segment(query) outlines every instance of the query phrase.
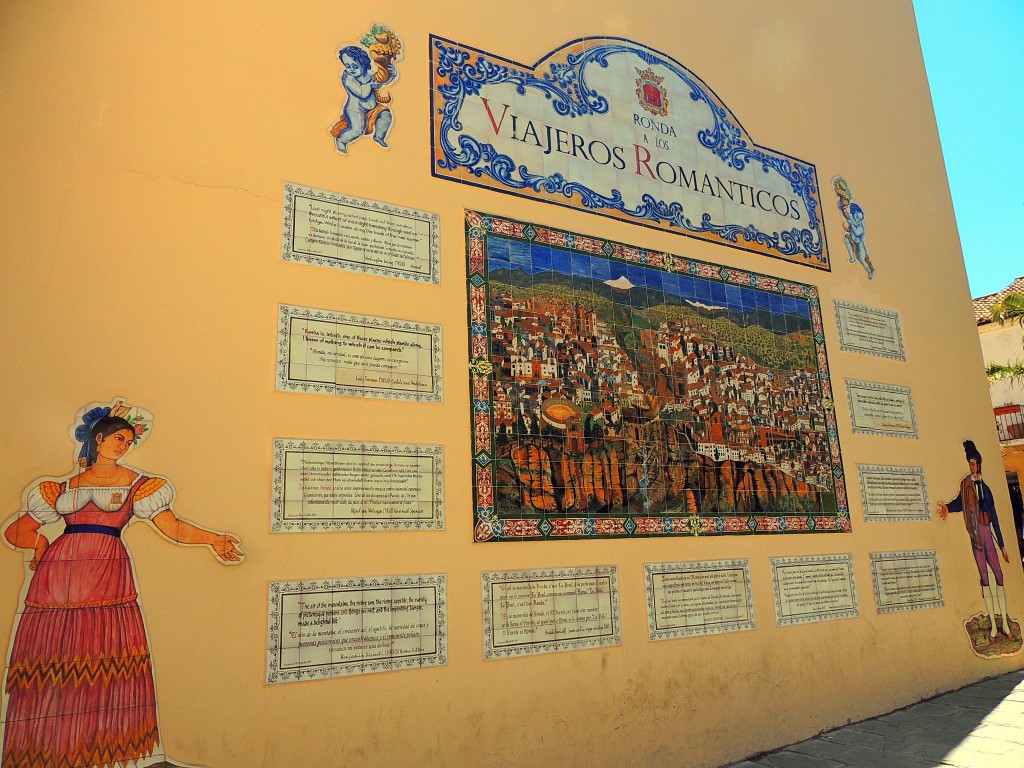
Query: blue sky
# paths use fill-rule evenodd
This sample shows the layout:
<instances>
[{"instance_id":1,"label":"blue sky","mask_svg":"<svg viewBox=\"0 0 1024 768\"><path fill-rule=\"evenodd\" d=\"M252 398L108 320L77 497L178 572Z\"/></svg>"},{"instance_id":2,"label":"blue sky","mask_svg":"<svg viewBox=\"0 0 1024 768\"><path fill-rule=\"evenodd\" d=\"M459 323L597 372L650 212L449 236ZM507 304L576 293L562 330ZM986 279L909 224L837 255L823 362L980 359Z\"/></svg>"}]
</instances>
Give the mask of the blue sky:
<instances>
[{"instance_id":1,"label":"blue sky","mask_svg":"<svg viewBox=\"0 0 1024 768\"><path fill-rule=\"evenodd\" d=\"M571 253L565 250L491 235L487 241L487 271L514 269L522 270L531 275L552 271L567 275L584 277L604 281L612 281L624 276L635 286L652 288L666 292L685 300L700 302L708 306L722 306L736 312L758 309L768 310L774 315L797 314L809 319L811 310L806 300L735 285L728 285L719 281L692 277L682 274L667 273L661 270L582 253Z\"/></svg>"},{"instance_id":2,"label":"blue sky","mask_svg":"<svg viewBox=\"0 0 1024 768\"><path fill-rule=\"evenodd\" d=\"M1024 244L1019 234L1024 218L1024 151L1020 146L1024 136L1024 0L913 0L972 296L977 297L1001 290L1019 276L1024 276Z\"/></svg>"}]
</instances>

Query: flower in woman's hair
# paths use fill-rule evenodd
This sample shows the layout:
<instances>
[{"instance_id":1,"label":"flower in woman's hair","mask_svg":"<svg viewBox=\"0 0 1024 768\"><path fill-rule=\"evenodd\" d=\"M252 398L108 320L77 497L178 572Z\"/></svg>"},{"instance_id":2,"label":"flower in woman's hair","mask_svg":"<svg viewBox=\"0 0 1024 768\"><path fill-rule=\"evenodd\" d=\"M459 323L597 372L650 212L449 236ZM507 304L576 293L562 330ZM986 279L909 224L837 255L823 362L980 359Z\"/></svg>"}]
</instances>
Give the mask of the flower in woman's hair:
<instances>
[{"instance_id":1,"label":"flower in woman's hair","mask_svg":"<svg viewBox=\"0 0 1024 768\"><path fill-rule=\"evenodd\" d=\"M127 416L125 420L131 425L134 431L134 435L133 444L137 443L143 436L146 431L148 431L148 425L147 425L137 417Z\"/></svg>"}]
</instances>

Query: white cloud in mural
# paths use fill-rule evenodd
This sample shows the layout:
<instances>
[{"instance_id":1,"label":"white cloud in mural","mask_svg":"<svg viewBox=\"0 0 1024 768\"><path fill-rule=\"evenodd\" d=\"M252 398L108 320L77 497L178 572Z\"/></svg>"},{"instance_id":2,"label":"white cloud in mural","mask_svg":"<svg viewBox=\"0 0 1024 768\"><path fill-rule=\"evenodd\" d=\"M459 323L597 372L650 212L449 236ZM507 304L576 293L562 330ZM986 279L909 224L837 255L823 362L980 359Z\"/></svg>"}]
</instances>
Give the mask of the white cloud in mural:
<instances>
[{"instance_id":1,"label":"white cloud in mural","mask_svg":"<svg viewBox=\"0 0 1024 768\"><path fill-rule=\"evenodd\" d=\"M708 305L703 303L690 300L686 300L688 304L697 308L702 309L707 311L724 310L728 308L724 306L712 305Z\"/></svg>"},{"instance_id":2,"label":"white cloud in mural","mask_svg":"<svg viewBox=\"0 0 1024 768\"><path fill-rule=\"evenodd\" d=\"M625 275L624 275L614 280L608 280L604 281L605 284L617 289L627 290L636 287Z\"/></svg>"}]
</instances>

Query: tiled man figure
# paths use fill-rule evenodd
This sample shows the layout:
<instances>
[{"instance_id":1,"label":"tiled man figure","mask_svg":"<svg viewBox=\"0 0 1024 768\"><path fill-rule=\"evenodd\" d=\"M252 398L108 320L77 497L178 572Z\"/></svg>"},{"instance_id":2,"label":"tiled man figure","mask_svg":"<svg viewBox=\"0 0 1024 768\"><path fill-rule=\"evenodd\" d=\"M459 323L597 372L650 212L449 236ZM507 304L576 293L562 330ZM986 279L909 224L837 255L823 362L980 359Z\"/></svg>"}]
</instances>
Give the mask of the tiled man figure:
<instances>
[{"instance_id":1,"label":"tiled man figure","mask_svg":"<svg viewBox=\"0 0 1024 768\"><path fill-rule=\"evenodd\" d=\"M963 444L970 472L961 482L959 495L947 504L940 504L939 515L944 521L950 512L963 512L966 527L972 543L983 595L991 624L990 643L997 636L996 615L1001 615L1003 633L1013 638L1007 611L1002 569L996 551L996 541L1004 562L1009 562L1002 536L991 490L982 478L982 458L973 441L967 440ZM995 587L990 586L989 567L995 578Z\"/></svg>"}]
</instances>

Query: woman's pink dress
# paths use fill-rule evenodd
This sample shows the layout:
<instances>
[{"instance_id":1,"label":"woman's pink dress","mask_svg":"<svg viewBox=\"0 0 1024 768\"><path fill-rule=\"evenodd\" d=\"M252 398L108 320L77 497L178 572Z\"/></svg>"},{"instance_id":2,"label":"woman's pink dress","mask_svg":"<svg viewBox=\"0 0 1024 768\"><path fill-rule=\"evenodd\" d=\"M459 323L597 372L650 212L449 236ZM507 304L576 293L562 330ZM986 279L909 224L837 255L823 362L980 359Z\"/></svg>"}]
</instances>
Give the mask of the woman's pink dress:
<instances>
[{"instance_id":1,"label":"woman's pink dress","mask_svg":"<svg viewBox=\"0 0 1024 768\"><path fill-rule=\"evenodd\" d=\"M11 652L6 684L8 702L1 768L78 768L82 766L112 766L153 754L158 742L156 699L146 630L138 602L131 561L119 534L131 519L138 492L148 478L140 476L127 491L122 507L105 512L91 500L74 513L63 515L67 528L44 553L30 582ZM61 495L76 493L65 484L60 486Z\"/></svg>"}]
</instances>

